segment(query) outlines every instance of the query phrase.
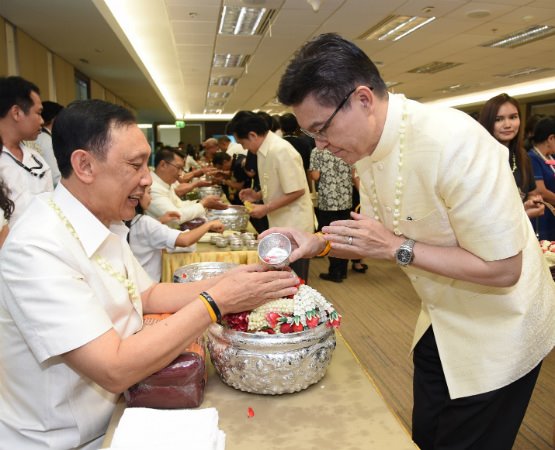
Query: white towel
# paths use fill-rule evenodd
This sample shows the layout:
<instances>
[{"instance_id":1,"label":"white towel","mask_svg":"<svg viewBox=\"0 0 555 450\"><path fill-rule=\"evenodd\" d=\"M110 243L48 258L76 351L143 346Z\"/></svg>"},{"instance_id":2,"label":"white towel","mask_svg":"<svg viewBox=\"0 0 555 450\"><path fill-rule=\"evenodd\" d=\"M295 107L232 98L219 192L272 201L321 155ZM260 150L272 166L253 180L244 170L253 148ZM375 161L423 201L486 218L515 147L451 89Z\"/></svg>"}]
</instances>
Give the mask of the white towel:
<instances>
[{"instance_id":1,"label":"white towel","mask_svg":"<svg viewBox=\"0 0 555 450\"><path fill-rule=\"evenodd\" d=\"M115 431L110 449L127 450L153 449L162 450L192 449L199 450L225 450L225 433L218 428L218 412L215 408L163 410L147 408L126 408Z\"/></svg>"}]
</instances>

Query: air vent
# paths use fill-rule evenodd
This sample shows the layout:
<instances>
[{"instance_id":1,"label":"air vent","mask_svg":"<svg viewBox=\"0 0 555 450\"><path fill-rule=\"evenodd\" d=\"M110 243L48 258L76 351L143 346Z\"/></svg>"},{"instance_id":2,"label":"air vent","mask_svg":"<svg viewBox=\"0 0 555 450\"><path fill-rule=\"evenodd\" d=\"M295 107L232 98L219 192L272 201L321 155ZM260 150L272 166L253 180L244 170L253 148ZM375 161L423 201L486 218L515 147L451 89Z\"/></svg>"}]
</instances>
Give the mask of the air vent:
<instances>
[{"instance_id":1,"label":"air vent","mask_svg":"<svg viewBox=\"0 0 555 450\"><path fill-rule=\"evenodd\" d=\"M207 97L207 98L212 99L224 99L229 97L230 96L230 92L208 92Z\"/></svg>"},{"instance_id":2,"label":"air vent","mask_svg":"<svg viewBox=\"0 0 555 450\"><path fill-rule=\"evenodd\" d=\"M521 31L507 35L501 38L482 44L481 47L498 48L515 48L550 36L555 34L555 27L544 25L537 25Z\"/></svg>"},{"instance_id":3,"label":"air vent","mask_svg":"<svg viewBox=\"0 0 555 450\"><path fill-rule=\"evenodd\" d=\"M461 63L435 61L431 63L412 69L408 71L409 73L432 74L440 72L461 65Z\"/></svg>"}]
</instances>

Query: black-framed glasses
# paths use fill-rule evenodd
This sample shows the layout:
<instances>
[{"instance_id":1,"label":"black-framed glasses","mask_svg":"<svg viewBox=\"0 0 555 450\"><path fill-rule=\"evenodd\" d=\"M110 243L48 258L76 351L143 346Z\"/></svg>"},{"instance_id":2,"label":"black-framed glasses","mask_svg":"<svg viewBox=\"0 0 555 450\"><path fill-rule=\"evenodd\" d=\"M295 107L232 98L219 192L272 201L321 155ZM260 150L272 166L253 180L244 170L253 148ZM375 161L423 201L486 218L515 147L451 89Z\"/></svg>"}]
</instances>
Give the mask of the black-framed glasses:
<instances>
[{"instance_id":1,"label":"black-framed glasses","mask_svg":"<svg viewBox=\"0 0 555 450\"><path fill-rule=\"evenodd\" d=\"M46 173L46 169L41 172L36 172L42 170L44 166L42 162L33 155L30 156L36 164L36 166L30 167L24 164L16 158L11 154L7 152L4 153L11 158L14 162L33 176L42 179Z\"/></svg>"},{"instance_id":2,"label":"black-framed glasses","mask_svg":"<svg viewBox=\"0 0 555 450\"><path fill-rule=\"evenodd\" d=\"M323 125L319 130L312 132L305 129L301 128L301 131L305 134L314 139L326 139L326 130L330 125L333 119L345 104L352 94L356 91L357 87L356 87L351 90L348 93L339 104L335 110L330 116L324 123Z\"/></svg>"}]
</instances>

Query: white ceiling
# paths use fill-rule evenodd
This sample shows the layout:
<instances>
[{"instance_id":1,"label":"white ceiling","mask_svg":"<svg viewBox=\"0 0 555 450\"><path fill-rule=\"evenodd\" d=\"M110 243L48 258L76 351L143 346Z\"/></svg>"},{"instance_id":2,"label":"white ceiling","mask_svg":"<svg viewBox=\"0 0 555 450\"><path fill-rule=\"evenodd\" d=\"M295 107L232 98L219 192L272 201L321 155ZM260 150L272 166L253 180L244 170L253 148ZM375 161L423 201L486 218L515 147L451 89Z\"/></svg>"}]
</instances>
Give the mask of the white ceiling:
<instances>
[{"instance_id":1,"label":"white ceiling","mask_svg":"<svg viewBox=\"0 0 555 450\"><path fill-rule=\"evenodd\" d=\"M267 109L274 98L280 76L295 50L308 39L323 32L336 32L356 42L377 64L386 81L401 83L392 90L426 101L506 86L514 83L555 76L555 36L513 49L497 49L481 47L483 43L533 25L555 25L555 0L321 0L320 10L315 13L306 0L121 0L131 12L144 10L141 35L148 37L156 51L155 59L164 70L163 77L180 90L168 103L158 95L163 89L153 87L153 73L148 73L116 24L106 22L101 0L0 0L0 14L136 108L142 121L173 121L170 110L180 109L190 113L202 113L206 106L208 91L229 91L230 95L222 109L225 114L242 109ZM221 36L216 34L222 5L250 5L254 4L276 9L271 25L263 36ZM436 16L437 20L397 42L356 40L367 30L390 14ZM211 72L213 53L246 53L251 55L246 69L220 69ZM462 63L456 67L434 74L415 74L407 71L434 61ZM240 75L239 82L231 88L209 86L210 73ZM547 69L539 74L515 78L499 76L530 67ZM467 89L454 92L444 91L452 85L466 85ZM549 95L555 96L555 85Z\"/></svg>"}]
</instances>

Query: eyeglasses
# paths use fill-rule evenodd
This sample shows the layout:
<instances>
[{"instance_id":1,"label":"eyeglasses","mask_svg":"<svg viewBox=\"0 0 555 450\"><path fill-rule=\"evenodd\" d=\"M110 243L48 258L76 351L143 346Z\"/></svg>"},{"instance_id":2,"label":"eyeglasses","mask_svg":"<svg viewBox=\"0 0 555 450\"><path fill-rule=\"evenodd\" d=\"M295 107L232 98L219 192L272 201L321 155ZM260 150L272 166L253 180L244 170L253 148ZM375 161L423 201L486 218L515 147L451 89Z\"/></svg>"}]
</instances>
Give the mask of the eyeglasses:
<instances>
[{"instance_id":1,"label":"eyeglasses","mask_svg":"<svg viewBox=\"0 0 555 450\"><path fill-rule=\"evenodd\" d=\"M46 173L46 169L41 172L37 173L36 171L41 171L39 170L43 169L44 164L33 155L30 156L37 165L33 167L29 167L7 152L4 153L11 158L15 163L28 172L33 176L42 179Z\"/></svg>"},{"instance_id":2,"label":"eyeglasses","mask_svg":"<svg viewBox=\"0 0 555 450\"><path fill-rule=\"evenodd\" d=\"M335 110L319 130L312 132L305 129L301 128L301 131L305 134L314 139L325 139L327 138L326 134L326 130L330 125L333 119L345 104L351 95L357 90L357 86L350 91L348 93L339 104Z\"/></svg>"},{"instance_id":3,"label":"eyeglasses","mask_svg":"<svg viewBox=\"0 0 555 450\"><path fill-rule=\"evenodd\" d=\"M179 166L174 164L170 162L165 162L168 164L174 167L180 171L180 172L184 170L184 166Z\"/></svg>"}]
</instances>

